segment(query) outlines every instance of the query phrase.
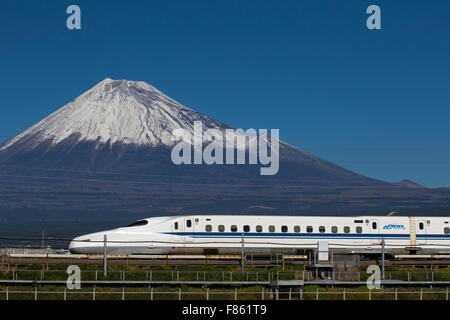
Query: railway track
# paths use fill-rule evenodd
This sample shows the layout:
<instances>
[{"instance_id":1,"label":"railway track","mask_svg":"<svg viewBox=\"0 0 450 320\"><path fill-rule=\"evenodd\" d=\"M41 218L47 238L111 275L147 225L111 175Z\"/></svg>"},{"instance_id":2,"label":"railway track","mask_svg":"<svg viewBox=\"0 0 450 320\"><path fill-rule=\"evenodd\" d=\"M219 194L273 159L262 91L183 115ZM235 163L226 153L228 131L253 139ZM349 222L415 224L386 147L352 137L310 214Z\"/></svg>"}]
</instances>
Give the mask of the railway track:
<instances>
[{"instance_id":1,"label":"railway track","mask_svg":"<svg viewBox=\"0 0 450 320\"><path fill-rule=\"evenodd\" d=\"M241 255L108 255L107 260L109 265L161 266L201 266L205 265L218 266L240 266L242 262ZM60 254L3 254L1 257L1 264L3 267L7 265L20 265L43 264L47 265L66 264L95 265L103 265L103 255ZM385 266L395 265L409 267L445 267L450 266L450 255L399 255L385 259ZM269 256L258 256L246 255L244 263L248 266L307 266L312 264L307 255L281 255L276 258ZM367 259L360 262L360 266L367 266L373 264L381 264L381 260L377 259Z\"/></svg>"},{"instance_id":2,"label":"railway track","mask_svg":"<svg viewBox=\"0 0 450 320\"><path fill-rule=\"evenodd\" d=\"M187 265L196 266L208 265L217 266L241 266L241 255L108 255L107 260L109 265L124 265L147 266L183 266ZM2 256L2 265L13 265L48 264L48 265L61 264L103 265L103 255L58 254L8 254ZM282 258L275 260L269 257L263 258L246 255L246 264L253 266L260 266L281 265L286 262L292 265L305 265L308 257L306 255L296 256L288 256L284 259Z\"/></svg>"}]
</instances>

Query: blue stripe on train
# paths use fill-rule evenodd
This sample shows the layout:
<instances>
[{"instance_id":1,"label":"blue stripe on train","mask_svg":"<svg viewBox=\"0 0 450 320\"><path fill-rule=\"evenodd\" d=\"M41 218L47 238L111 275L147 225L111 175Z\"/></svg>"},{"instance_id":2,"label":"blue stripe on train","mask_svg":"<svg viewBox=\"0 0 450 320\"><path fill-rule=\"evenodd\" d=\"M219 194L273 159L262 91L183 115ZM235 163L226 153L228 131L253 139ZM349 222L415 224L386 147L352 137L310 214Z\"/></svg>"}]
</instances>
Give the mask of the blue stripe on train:
<instances>
[{"instance_id":1,"label":"blue stripe on train","mask_svg":"<svg viewBox=\"0 0 450 320\"><path fill-rule=\"evenodd\" d=\"M384 238L391 238L395 239L402 238L410 238L410 234L345 234L323 233L244 233L244 237L265 238L276 238L280 239L299 238L316 238L331 239L335 238L344 239L370 239L383 237ZM231 232L166 232L165 234L184 236L188 236L205 238L218 238L225 237L240 238L243 233L237 232L229 233ZM417 234L416 238L450 239L450 234Z\"/></svg>"}]
</instances>

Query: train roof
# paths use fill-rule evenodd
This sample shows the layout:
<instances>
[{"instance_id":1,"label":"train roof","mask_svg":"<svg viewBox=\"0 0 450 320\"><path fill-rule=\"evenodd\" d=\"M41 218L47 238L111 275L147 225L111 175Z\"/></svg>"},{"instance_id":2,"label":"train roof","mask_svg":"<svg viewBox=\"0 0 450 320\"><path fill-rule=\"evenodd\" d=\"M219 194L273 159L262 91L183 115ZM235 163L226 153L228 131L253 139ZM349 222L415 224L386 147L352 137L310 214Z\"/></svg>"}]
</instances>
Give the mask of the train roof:
<instances>
[{"instance_id":1,"label":"train roof","mask_svg":"<svg viewBox=\"0 0 450 320\"><path fill-rule=\"evenodd\" d=\"M435 218L450 218L450 216L418 216L396 215L360 215L345 216L329 215L282 215L248 214L244 215L238 214L214 214L210 215L206 214L190 214L188 215L160 216L149 217L144 219L152 219L157 218L164 219L177 218L200 217L229 217L235 218L239 217L243 218L254 217L277 218L290 218L297 217L320 218L355 218L353 219L362 218L407 218L411 217L416 218L428 218L426 219Z\"/></svg>"}]
</instances>

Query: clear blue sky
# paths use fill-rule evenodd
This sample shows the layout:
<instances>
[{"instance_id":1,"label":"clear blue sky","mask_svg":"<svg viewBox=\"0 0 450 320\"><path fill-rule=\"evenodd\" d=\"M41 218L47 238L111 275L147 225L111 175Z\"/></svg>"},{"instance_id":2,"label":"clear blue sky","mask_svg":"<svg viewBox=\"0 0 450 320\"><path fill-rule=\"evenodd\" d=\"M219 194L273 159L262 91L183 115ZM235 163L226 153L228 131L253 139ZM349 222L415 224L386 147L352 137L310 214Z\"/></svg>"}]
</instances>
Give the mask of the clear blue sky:
<instances>
[{"instance_id":1,"label":"clear blue sky","mask_svg":"<svg viewBox=\"0 0 450 320\"><path fill-rule=\"evenodd\" d=\"M7 1L0 2L0 85L1 99L0 136L14 136L105 78L137 80L146 81L185 105L234 127L251 128L279 128L281 139L351 170L376 178L393 181L406 178L432 187L450 185L450 18L450 1L338 1L334 0L282 1L139 1L135 0L119 1ZM71 4L80 5L82 13L82 31L69 31L66 27L66 8ZM381 6L382 30L369 31L366 27L366 9L371 3Z\"/></svg>"}]
</instances>

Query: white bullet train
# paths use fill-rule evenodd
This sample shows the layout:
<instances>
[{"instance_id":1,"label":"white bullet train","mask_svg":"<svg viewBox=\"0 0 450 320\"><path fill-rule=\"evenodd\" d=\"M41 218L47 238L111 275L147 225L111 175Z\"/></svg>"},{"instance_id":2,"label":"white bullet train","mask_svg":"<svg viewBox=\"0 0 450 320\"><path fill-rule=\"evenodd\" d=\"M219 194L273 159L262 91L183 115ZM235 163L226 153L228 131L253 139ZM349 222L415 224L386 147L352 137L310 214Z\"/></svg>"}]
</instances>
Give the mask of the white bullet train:
<instances>
[{"instance_id":1,"label":"white bullet train","mask_svg":"<svg viewBox=\"0 0 450 320\"><path fill-rule=\"evenodd\" d=\"M69 247L70 253L91 254L103 254L106 235L106 249L109 254L240 254L244 244L245 253L259 253L282 252L295 254L316 248L319 241L326 241L331 250L370 253L380 252L382 239L384 239L386 252L407 252L414 251L440 253L450 253L450 217L367 216L340 217L332 216L259 216L225 215L191 215L187 216L154 217L140 220L128 226L81 236L72 240Z\"/></svg>"}]
</instances>

